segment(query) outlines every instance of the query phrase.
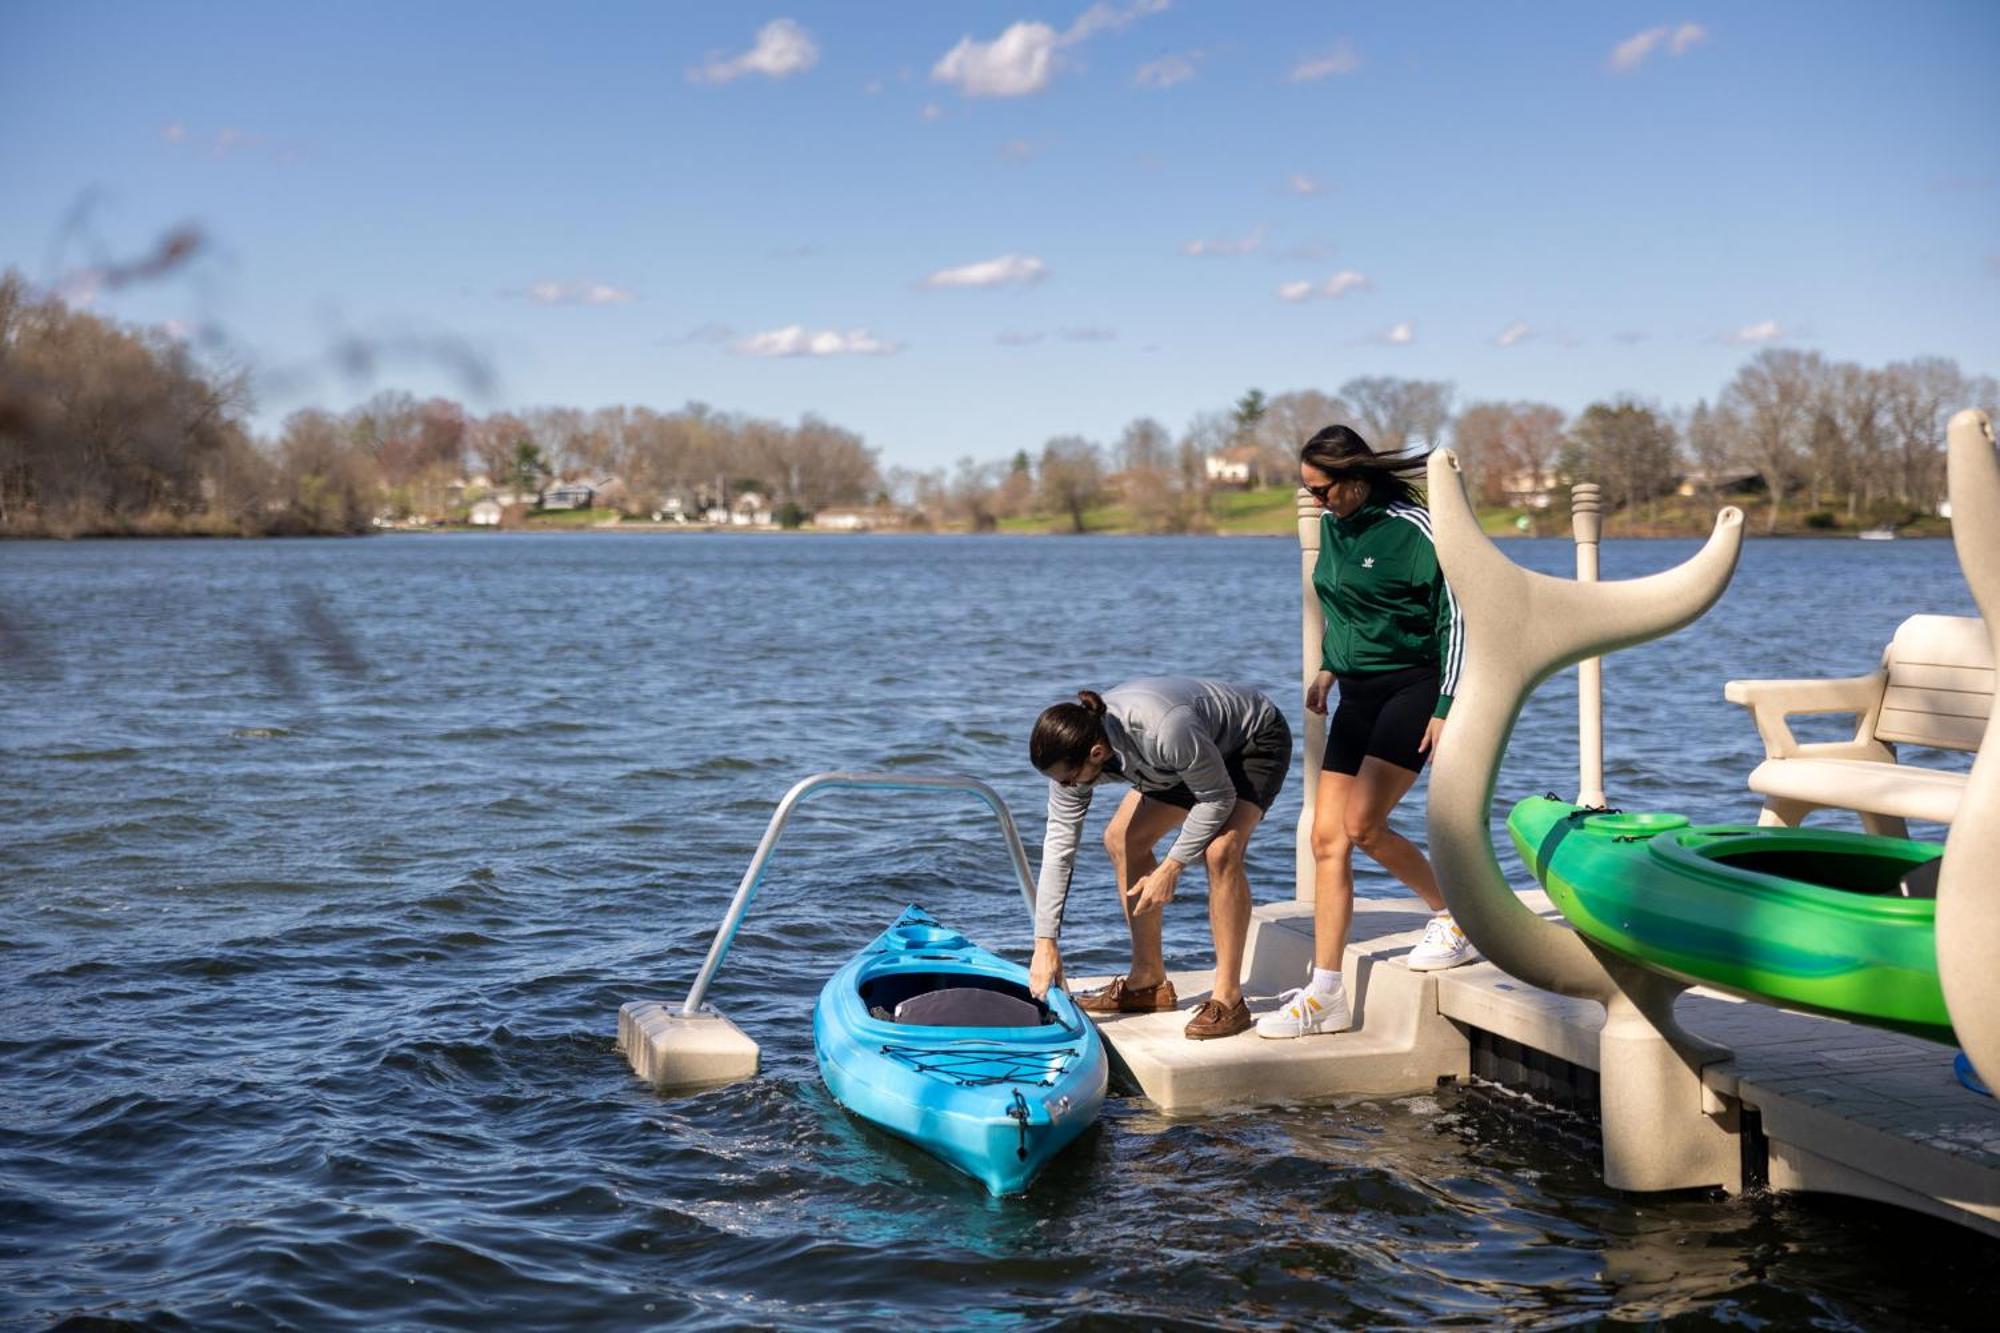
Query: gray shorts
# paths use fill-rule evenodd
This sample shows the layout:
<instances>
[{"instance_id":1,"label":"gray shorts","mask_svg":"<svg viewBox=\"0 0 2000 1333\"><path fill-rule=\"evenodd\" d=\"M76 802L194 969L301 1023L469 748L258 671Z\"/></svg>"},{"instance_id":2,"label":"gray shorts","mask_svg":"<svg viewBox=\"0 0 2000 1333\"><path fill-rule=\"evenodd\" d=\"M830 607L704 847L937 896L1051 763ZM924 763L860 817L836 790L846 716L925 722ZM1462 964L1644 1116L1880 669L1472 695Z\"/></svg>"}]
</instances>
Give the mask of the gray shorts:
<instances>
[{"instance_id":1,"label":"gray shorts","mask_svg":"<svg viewBox=\"0 0 2000 1333\"><path fill-rule=\"evenodd\" d=\"M1285 783L1292 756L1292 735L1283 715L1273 710L1268 721L1257 729L1240 752L1223 756L1237 799L1251 803L1267 814ZM1140 790L1143 797L1190 811L1198 802L1193 792L1183 783L1163 790Z\"/></svg>"}]
</instances>

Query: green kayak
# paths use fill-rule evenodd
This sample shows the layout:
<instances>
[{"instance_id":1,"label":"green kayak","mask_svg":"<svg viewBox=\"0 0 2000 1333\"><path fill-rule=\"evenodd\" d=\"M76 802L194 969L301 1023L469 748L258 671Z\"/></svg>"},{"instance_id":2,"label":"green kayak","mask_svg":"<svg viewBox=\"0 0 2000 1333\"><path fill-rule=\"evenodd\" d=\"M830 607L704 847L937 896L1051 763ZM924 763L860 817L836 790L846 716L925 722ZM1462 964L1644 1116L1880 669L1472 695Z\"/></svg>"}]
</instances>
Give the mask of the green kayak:
<instances>
[{"instance_id":1,"label":"green kayak","mask_svg":"<svg viewBox=\"0 0 2000 1333\"><path fill-rule=\"evenodd\" d=\"M1829 830L1690 825L1685 816L1663 813L1596 812L1553 799L1533 798L1519 802L1509 814L1508 828L1524 861L1574 928L1609 950L1692 983L1949 1041L1952 1032L1938 977L1935 947L1935 871L1943 847L1904 839Z\"/></svg>"}]
</instances>

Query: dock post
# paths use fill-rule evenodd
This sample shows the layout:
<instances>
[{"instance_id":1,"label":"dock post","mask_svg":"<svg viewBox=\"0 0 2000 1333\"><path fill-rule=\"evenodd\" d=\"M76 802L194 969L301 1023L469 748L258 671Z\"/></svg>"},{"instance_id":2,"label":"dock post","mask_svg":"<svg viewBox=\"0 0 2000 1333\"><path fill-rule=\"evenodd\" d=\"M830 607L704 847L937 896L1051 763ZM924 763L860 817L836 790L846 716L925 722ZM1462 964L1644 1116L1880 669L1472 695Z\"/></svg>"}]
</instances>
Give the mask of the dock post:
<instances>
[{"instance_id":1,"label":"dock post","mask_svg":"<svg viewBox=\"0 0 2000 1333\"><path fill-rule=\"evenodd\" d=\"M1607 803L1603 777L1602 657L1592 657L1578 663L1579 755L1579 792L1575 803L1580 806L1605 807ZM1602 523L1599 485L1585 482L1571 486L1572 529L1576 548L1577 582L1597 583L1599 575L1599 548Z\"/></svg>"},{"instance_id":2,"label":"dock post","mask_svg":"<svg viewBox=\"0 0 2000 1333\"><path fill-rule=\"evenodd\" d=\"M1740 554L1742 515L1735 508L1721 510L1709 541L1694 558L1669 571L1615 584L1587 583L1532 573L1514 564L1481 531L1453 451L1439 450L1429 458L1428 494L1439 559L1466 621L1465 659L1460 685L1430 781L1427 817L1430 853L1446 903L1475 946L1496 966L1531 986L1604 1004L1606 1016L1600 1040L1600 1101L1605 1181L1615 1187L1639 1190L1741 1185L1734 1107L1704 1092L1701 1070L1727 1058L1730 1052L1679 1027L1672 1008L1683 983L1627 965L1572 931L1537 916L1511 891L1492 848L1490 815L1500 763L1522 702L1550 674L1596 655L1659 637L1694 621L1722 595Z\"/></svg>"},{"instance_id":3,"label":"dock post","mask_svg":"<svg viewBox=\"0 0 2000 1333\"><path fill-rule=\"evenodd\" d=\"M1312 579L1320 550L1321 507L1312 494L1301 487L1296 493L1297 528L1301 552L1302 638L1302 673L1301 692L1304 741L1304 766L1302 808L1296 831L1295 860L1295 899L1309 902L1315 898L1315 865L1312 847L1312 824L1325 741L1325 716L1306 712L1303 705L1305 692L1320 669L1322 660L1323 616Z\"/></svg>"},{"instance_id":4,"label":"dock post","mask_svg":"<svg viewBox=\"0 0 2000 1333\"><path fill-rule=\"evenodd\" d=\"M2000 988L1993 965L1994 951L2000 944L2000 891L1992 869L2000 852L2000 742L1989 719L1961 800L1960 814L1947 835L1937 890L1936 943L1940 980L1955 1031L1969 1059L1989 1087L2000 1087ZM1955 414L1948 427L1948 491L1952 506L1952 537L1964 577L2000 654L2000 464L1993 423L1985 413L1969 410Z\"/></svg>"}]
</instances>

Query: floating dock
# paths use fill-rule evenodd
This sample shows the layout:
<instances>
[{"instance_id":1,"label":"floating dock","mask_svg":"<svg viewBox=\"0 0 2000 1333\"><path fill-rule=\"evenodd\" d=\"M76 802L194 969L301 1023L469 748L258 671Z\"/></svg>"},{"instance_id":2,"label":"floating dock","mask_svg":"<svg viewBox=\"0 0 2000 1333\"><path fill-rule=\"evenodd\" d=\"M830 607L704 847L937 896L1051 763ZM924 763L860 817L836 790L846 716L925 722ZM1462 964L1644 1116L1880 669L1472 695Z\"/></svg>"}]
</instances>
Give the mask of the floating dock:
<instances>
[{"instance_id":1,"label":"floating dock","mask_svg":"<svg viewBox=\"0 0 2000 1333\"><path fill-rule=\"evenodd\" d=\"M1285 1103L1357 1093L1401 1095L1475 1075L1593 1115L1597 1111L1601 1005L1530 987L1482 961L1431 974L1410 972L1401 960L1420 938L1429 911L1417 899L1357 899L1343 970L1357 1022L1350 1032L1276 1042L1249 1032L1205 1043L1186 1040L1181 1029L1212 983L1212 972L1174 973L1181 1011L1099 1019L1119 1077L1168 1114L1201 1114L1229 1105ZM1701 1070L1702 1105L1685 1111L1708 1117L1736 1138L1738 1169L1720 1184L1731 1192L1759 1186L1846 1194L1912 1208L2000 1237L2000 1102L1964 1088L1952 1074L1953 1049L1925 1040L1695 989L1680 998L1675 1015L1689 1032L1730 1047L1732 1057ZM1311 903L1293 901L1260 906L1254 913L1244 987L1255 1012L1268 1012L1281 992L1304 982L1311 964ZM1562 918L1540 889L1516 894L1527 909L1557 924Z\"/></svg>"}]
</instances>

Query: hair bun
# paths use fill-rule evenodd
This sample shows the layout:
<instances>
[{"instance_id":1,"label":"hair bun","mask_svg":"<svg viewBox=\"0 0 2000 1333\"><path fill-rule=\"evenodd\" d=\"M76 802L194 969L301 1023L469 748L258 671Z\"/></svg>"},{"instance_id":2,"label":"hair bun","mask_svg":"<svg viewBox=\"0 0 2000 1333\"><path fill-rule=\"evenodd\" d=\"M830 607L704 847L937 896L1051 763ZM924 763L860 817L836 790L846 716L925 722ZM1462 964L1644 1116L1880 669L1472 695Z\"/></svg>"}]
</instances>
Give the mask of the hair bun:
<instances>
[{"instance_id":1,"label":"hair bun","mask_svg":"<svg viewBox=\"0 0 2000 1333\"><path fill-rule=\"evenodd\" d=\"M1101 718L1106 714L1106 705L1101 695L1093 690L1078 690L1078 698L1083 708L1094 717Z\"/></svg>"}]
</instances>

